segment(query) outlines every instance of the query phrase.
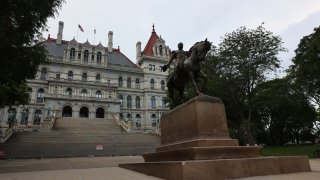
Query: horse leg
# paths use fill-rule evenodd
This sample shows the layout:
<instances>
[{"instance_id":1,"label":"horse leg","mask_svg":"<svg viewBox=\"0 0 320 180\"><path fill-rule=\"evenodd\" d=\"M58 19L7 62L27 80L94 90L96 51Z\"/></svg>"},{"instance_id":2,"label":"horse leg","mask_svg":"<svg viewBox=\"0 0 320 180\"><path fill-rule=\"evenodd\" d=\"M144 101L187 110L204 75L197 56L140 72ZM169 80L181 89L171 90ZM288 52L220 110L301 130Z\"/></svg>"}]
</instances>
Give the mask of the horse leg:
<instances>
[{"instance_id":1,"label":"horse leg","mask_svg":"<svg viewBox=\"0 0 320 180\"><path fill-rule=\"evenodd\" d=\"M181 102L182 104L183 102L184 90L184 86L180 86L179 89L178 89Z\"/></svg>"},{"instance_id":2,"label":"horse leg","mask_svg":"<svg viewBox=\"0 0 320 180\"><path fill-rule=\"evenodd\" d=\"M189 71L189 77L192 82L193 85L197 93L197 95L200 95L201 93L199 90L199 89L196 82L195 81L194 76L192 71Z\"/></svg>"}]
</instances>

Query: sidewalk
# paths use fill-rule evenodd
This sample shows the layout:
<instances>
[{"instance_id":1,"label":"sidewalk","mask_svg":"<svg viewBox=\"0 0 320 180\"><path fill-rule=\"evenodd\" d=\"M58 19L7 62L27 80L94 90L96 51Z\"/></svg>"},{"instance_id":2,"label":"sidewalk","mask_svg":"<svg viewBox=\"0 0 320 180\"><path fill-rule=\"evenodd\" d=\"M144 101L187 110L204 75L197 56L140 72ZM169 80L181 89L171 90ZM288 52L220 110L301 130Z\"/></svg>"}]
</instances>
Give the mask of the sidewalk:
<instances>
[{"instance_id":1,"label":"sidewalk","mask_svg":"<svg viewBox=\"0 0 320 180\"><path fill-rule=\"evenodd\" d=\"M155 180L160 178L149 176L128 170L124 169L118 167L118 164L125 163L134 163L143 162L143 158L140 156L119 156L115 157L104 157L82 158L41 159L21 160L0 160L0 179L3 180L44 180L42 179L51 180L89 180L93 179L98 180ZM258 177L242 178L248 180L258 179L265 180L282 180L286 179L295 180L301 179L316 180L320 179L320 159L314 159L309 161L313 172L305 173L296 173L280 175L264 176Z\"/></svg>"}]
</instances>

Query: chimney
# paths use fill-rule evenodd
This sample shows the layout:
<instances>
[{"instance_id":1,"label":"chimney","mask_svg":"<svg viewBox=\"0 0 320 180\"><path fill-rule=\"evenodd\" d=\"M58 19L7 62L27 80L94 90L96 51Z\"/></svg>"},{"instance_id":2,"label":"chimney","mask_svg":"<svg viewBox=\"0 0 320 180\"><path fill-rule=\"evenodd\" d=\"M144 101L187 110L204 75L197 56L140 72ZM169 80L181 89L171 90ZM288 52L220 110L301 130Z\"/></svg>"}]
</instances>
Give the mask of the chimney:
<instances>
[{"instance_id":1,"label":"chimney","mask_svg":"<svg viewBox=\"0 0 320 180\"><path fill-rule=\"evenodd\" d=\"M59 21L59 26L58 30L57 39L56 43L59 44L61 44L62 40L63 32L64 22L63 21Z\"/></svg>"},{"instance_id":2,"label":"chimney","mask_svg":"<svg viewBox=\"0 0 320 180\"><path fill-rule=\"evenodd\" d=\"M136 44L136 61L138 62L140 60L141 56L141 43L139 40Z\"/></svg>"},{"instance_id":3,"label":"chimney","mask_svg":"<svg viewBox=\"0 0 320 180\"><path fill-rule=\"evenodd\" d=\"M111 31L109 31L108 36L108 52L112 52L113 46L113 32Z\"/></svg>"}]
</instances>

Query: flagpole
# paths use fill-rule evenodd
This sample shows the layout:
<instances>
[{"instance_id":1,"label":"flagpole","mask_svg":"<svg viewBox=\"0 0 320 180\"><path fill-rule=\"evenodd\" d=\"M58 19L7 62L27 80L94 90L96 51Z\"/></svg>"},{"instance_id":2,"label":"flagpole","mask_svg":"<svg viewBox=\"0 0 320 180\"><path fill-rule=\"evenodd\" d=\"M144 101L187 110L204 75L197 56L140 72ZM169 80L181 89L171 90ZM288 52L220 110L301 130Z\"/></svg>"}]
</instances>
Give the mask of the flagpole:
<instances>
[{"instance_id":1,"label":"flagpole","mask_svg":"<svg viewBox=\"0 0 320 180\"><path fill-rule=\"evenodd\" d=\"M78 24L77 31L77 43L78 41L78 34L79 30L79 26Z\"/></svg>"},{"instance_id":2,"label":"flagpole","mask_svg":"<svg viewBox=\"0 0 320 180\"><path fill-rule=\"evenodd\" d=\"M95 30L94 28L94 35L93 44L94 46L95 40L96 28Z\"/></svg>"}]
</instances>

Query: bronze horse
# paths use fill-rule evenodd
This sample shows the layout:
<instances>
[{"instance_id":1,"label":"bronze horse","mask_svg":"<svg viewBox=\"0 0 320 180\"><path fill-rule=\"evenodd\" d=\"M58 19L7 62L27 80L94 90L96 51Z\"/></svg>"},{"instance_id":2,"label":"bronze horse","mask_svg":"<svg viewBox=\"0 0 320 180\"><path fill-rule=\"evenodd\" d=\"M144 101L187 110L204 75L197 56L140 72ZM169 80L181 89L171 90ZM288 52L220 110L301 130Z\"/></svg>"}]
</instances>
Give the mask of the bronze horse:
<instances>
[{"instance_id":1,"label":"bronze horse","mask_svg":"<svg viewBox=\"0 0 320 180\"><path fill-rule=\"evenodd\" d=\"M205 60L206 55L207 53L211 48L211 43L207 41L207 39L204 41L198 42L196 43L190 48L187 59L184 60L183 65L181 69L178 69L178 66L176 66L173 72L168 76L167 83L170 101L170 109L174 109L174 89L178 90L179 92L180 97L182 98L184 92L184 88L187 83L191 81L198 95L202 94L201 93L198 87L196 80L200 77L202 77L203 78L207 76L201 71L201 67L200 62Z\"/></svg>"}]
</instances>

